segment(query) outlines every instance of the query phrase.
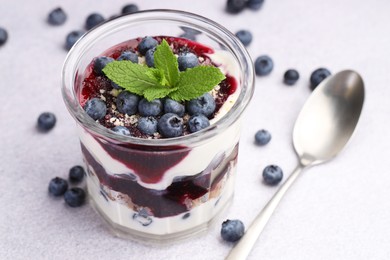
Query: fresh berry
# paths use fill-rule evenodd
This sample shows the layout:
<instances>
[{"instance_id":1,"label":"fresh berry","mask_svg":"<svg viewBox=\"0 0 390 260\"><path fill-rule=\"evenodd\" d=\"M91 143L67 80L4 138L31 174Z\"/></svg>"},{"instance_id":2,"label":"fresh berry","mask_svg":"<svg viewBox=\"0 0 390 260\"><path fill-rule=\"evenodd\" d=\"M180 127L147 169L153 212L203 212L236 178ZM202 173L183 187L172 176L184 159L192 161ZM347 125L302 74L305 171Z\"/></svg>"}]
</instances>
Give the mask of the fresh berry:
<instances>
[{"instance_id":1,"label":"fresh berry","mask_svg":"<svg viewBox=\"0 0 390 260\"><path fill-rule=\"evenodd\" d=\"M312 72L312 73L310 77L310 88L313 90L326 78L331 75L331 73L328 69L324 68L319 68Z\"/></svg>"},{"instance_id":2,"label":"fresh berry","mask_svg":"<svg viewBox=\"0 0 390 260\"><path fill-rule=\"evenodd\" d=\"M286 71L284 75L284 83L287 85L294 85L297 81L299 78L299 74L297 70L293 69L290 69Z\"/></svg>"},{"instance_id":3,"label":"fresh berry","mask_svg":"<svg viewBox=\"0 0 390 260\"><path fill-rule=\"evenodd\" d=\"M192 41L196 41L196 35L188 33L185 32L185 33L179 35L179 37L187 39Z\"/></svg>"},{"instance_id":4,"label":"fresh berry","mask_svg":"<svg viewBox=\"0 0 390 260\"><path fill-rule=\"evenodd\" d=\"M107 110L106 105L104 101L98 98L92 98L85 103L84 109L89 116L94 120L99 120L103 118L106 114Z\"/></svg>"},{"instance_id":5,"label":"fresh berry","mask_svg":"<svg viewBox=\"0 0 390 260\"><path fill-rule=\"evenodd\" d=\"M259 56L255 61L255 71L258 76L264 76L269 74L273 69L273 61L269 56L265 55L261 56Z\"/></svg>"},{"instance_id":6,"label":"fresh berry","mask_svg":"<svg viewBox=\"0 0 390 260\"><path fill-rule=\"evenodd\" d=\"M265 183L269 185L277 185L281 181L283 177L283 173L282 169L278 166L274 165L268 165L270 166L265 167L263 171L263 178Z\"/></svg>"},{"instance_id":7,"label":"fresh berry","mask_svg":"<svg viewBox=\"0 0 390 260\"><path fill-rule=\"evenodd\" d=\"M138 123L137 127L140 132L147 135L153 135L156 131L157 133L157 128L158 122L156 118L152 117L140 117L138 121Z\"/></svg>"},{"instance_id":8,"label":"fresh berry","mask_svg":"<svg viewBox=\"0 0 390 260\"><path fill-rule=\"evenodd\" d=\"M260 145L264 145L268 144L271 139L271 135L268 130L263 129L258 131L257 131L255 135L255 140L256 144Z\"/></svg>"},{"instance_id":9,"label":"fresh berry","mask_svg":"<svg viewBox=\"0 0 390 260\"><path fill-rule=\"evenodd\" d=\"M66 37L65 48L68 50L70 50L72 47L77 41L82 35L83 37L84 32L82 31L76 30L78 31L73 31L69 33Z\"/></svg>"},{"instance_id":10,"label":"fresh berry","mask_svg":"<svg viewBox=\"0 0 390 260\"><path fill-rule=\"evenodd\" d=\"M6 30L4 28L0 27L0 46L4 45L6 42L8 38L8 34Z\"/></svg>"},{"instance_id":11,"label":"fresh berry","mask_svg":"<svg viewBox=\"0 0 390 260\"><path fill-rule=\"evenodd\" d=\"M252 10L259 10L262 6L264 2L264 0L248 0L246 4L247 7Z\"/></svg>"},{"instance_id":12,"label":"fresh berry","mask_svg":"<svg viewBox=\"0 0 390 260\"><path fill-rule=\"evenodd\" d=\"M187 103L187 110L190 115L198 114L202 114L208 117L215 111L216 105L215 101L211 94L210 93L206 93L201 96L197 98L193 99L188 102Z\"/></svg>"},{"instance_id":13,"label":"fresh berry","mask_svg":"<svg viewBox=\"0 0 390 260\"><path fill-rule=\"evenodd\" d=\"M94 73L98 75L104 75L104 72L102 71L107 64L113 61L114 61L114 59L110 57L101 56L94 59L93 68Z\"/></svg>"},{"instance_id":14,"label":"fresh berry","mask_svg":"<svg viewBox=\"0 0 390 260\"><path fill-rule=\"evenodd\" d=\"M178 62L179 69L180 71L184 71L188 68L192 68L198 66L199 63L198 58L196 55L190 52L186 52L184 53L179 54L178 59L177 58Z\"/></svg>"},{"instance_id":15,"label":"fresh berry","mask_svg":"<svg viewBox=\"0 0 390 260\"><path fill-rule=\"evenodd\" d=\"M159 42L152 37L148 36L142 39L138 45L138 50L140 54L145 55L148 50L153 48L157 46Z\"/></svg>"},{"instance_id":16,"label":"fresh berry","mask_svg":"<svg viewBox=\"0 0 390 260\"><path fill-rule=\"evenodd\" d=\"M39 115L37 122L37 126L39 130L44 131L48 131L50 130L55 126L56 122L56 117L53 113L49 112L44 112Z\"/></svg>"},{"instance_id":17,"label":"fresh berry","mask_svg":"<svg viewBox=\"0 0 390 260\"><path fill-rule=\"evenodd\" d=\"M244 46L248 46L252 41L252 33L250 31L246 30L240 30L235 34L237 38L241 41Z\"/></svg>"},{"instance_id":18,"label":"fresh berry","mask_svg":"<svg viewBox=\"0 0 390 260\"><path fill-rule=\"evenodd\" d=\"M101 14L97 13L92 13L87 17L85 27L88 31L89 30L98 25L104 22L105 20L103 16Z\"/></svg>"},{"instance_id":19,"label":"fresh berry","mask_svg":"<svg viewBox=\"0 0 390 260\"><path fill-rule=\"evenodd\" d=\"M131 51L124 51L126 52L122 52L120 56L117 59L118 61L123 60L128 60L134 63L138 63L138 55L135 53Z\"/></svg>"},{"instance_id":20,"label":"fresh berry","mask_svg":"<svg viewBox=\"0 0 390 260\"><path fill-rule=\"evenodd\" d=\"M157 116L162 113L163 107L162 103L160 99L155 99L151 101L149 101L144 98L139 102L138 106L138 110L140 115L143 116Z\"/></svg>"},{"instance_id":21,"label":"fresh berry","mask_svg":"<svg viewBox=\"0 0 390 260\"><path fill-rule=\"evenodd\" d=\"M210 123L207 117L202 114L196 114L191 116L188 122L188 128L191 133L193 133L201 130L209 126L210 124Z\"/></svg>"},{"instance_id":22,"label":"fresh berry","mask_svg":"<svg viewBox=\"0 0 390 260\"><path fill-rule=\"evenodd\" d=\"M83 167L79 165L75 165L77 166L73 166L69 171L69 178L70 182L74 183L78 183L82 181L85 174L85 171Z\"/></svg>"},{"instance_id":23,"label":"fresh berry","mask_svg":"<svg viewBox=\"0 0 390 260\"><path fill-rule=\"evenodd\" d=\"M156 50L156 48L152 48L148 50L147 51L145 55L145 61L148 67L154 67L154 54Z\"/></svg>"},{"instance_id":24,"label":"fresh berry","mask_svg":"<svg viewBox=\"0 0 390 260\"><path fill-rule=\"evenodd\" d=\"M164 101L164 113L172 113L176 114L181 117L184 115L185 109L184 105L174 100L167 98Z\"/></svg>"},{"instance_id":25,"label":"fresh berry","mask_svg":"<svg viewBox=\"0 0 390 260\"><path fill-rule=\"evenodd\" d=\"M139 96L132 93L128 91L122 91L117 97L116 101L116 105L119 112L125 114L132 115L138 112L138 105L140 98Z\"/></svg>"},{"instance_id":26,"label":"fresh berry","mask_svg":"<svg viewBox=\"0 0 390 260\"><path fill-rule=\"evenodd\" d=\"M168 138L181 136L183 133L183 119L178 116L178 115L171 113L165 113L158 121L158 130L161 135Z\"/></svg>"},{"instance_id":27,"label":"fresh berry","mask_svg":"<svg viewBox=\"0 0 390 260\"><path fill-rule=\"evenodd\" d=\"M67 16L66 14L61 7L58 7L50 12L48 16L48 23L52 25L60 25L64 24L67 18Z\"/></svg>"},{"instance_id":28,"label":"fresh berry","mask_svg":"<svg viewBox=\"0 0 390 260\"><path fill-rule=\"evenodd\" d=\"M76 187L75 187L66 191L64 195L64 199L67 204L71 207L78 207L84 204L86 196L85 192L83 189Z\"/></svg>"},{"instance_id":29,"label":"fresh berry","mask_svg":"<svg viewBox=\"0 0 390 260\"><path fill-rule=\"evenodd\" d=\"M49 188L48 186L49 193L55 196L60 196L64 194L67 191L68 187L68 183L66 180L59 177L54 177L49 183Z\"/></svg>"},{"instance_id":30,"label":"fresh berry","mask_svg":"<svg viewBox=\"0 0 390 260\"><path fill-rule=\"evenodd\" d=\"M228 219L222 223L221 234L222 238L226 241L231 242L235 242L239 240L244 234L245 232L245 228L243 223L239 220L230 220Z\"/></svg>"},{"instance_id":31,"label":"fresh berry","mask_svg":"<svg viewBox=\"0 0 390 260\"><path fill-rule=\"evenodd\" d=\"M125 5L122 9L122 14L129 14L134 13L138 11L139 11L139 9L137 5L133 4L129 4Z\"/></svg>"},{"instance_id":32,"label":"fresh berry","mask_svg":"<svg viewBox=\"0 0 390 260\"><path fill-rule=\"evenodd\" d=\"M229 0L227 1L226 10L227 12L232 14L236 14L241 12L244 9L246 5L246 0Z\"/></svg>"},{"instance_id":33,"label":"fresh berry","mask_svg":"<svg viewBox=\"0 0 390 260\"><path fill-rule=\"evenodd\" d=\"M115 127L111 129L114 132L121 135L129 136L131 135L130 131L127 127L123 126L115 126Z\"/></svg>"}]
</instances>

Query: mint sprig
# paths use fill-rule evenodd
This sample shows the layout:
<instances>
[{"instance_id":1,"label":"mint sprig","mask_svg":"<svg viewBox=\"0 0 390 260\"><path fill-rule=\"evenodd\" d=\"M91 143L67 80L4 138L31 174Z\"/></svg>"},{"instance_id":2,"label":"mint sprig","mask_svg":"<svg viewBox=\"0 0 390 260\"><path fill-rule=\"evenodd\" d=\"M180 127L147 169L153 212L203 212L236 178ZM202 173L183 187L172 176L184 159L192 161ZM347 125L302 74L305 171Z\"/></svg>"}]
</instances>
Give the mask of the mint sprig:
<instances>
[{"instance_id":1,"label":"mint sprig","mask_svg":"<svg viewBox=\"0 0 390 260\"><path fill-rule=\"evenodd\" d=\"M122 87L126 90L144 97L149 101L159 98L169 97L178 101L184 101L199 97L205 93L210 91L226 77L217 67L211 66L199 66L180 72L178 68L178 61L165 39L163 39L160 45L158 45L154 54L154 58L155 68L150 68L144 65L132 63L131 61L114 61L107 64L103 70L106 76L115 83Z\"/></svg>"}]
</instances>

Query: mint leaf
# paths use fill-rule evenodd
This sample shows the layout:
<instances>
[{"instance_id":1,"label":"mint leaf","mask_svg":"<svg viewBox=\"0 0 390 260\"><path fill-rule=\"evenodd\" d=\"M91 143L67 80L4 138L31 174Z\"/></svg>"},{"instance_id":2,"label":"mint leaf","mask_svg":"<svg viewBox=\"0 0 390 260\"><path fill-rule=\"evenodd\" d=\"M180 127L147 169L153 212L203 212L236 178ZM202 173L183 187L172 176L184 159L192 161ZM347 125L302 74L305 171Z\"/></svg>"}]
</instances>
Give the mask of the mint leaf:
<instances>
[{"instance_id":1,"label":"mint leaf","mask_svg":"<svg viewBox=\"0 0 390 260\"><path fill-rule=\"evenodd\" d=\"M169 45L165 39L163 39L160 45L157 46L154 55L154 61L155 67L163 72L169 86L172 87L176 84L179 77L178 62L176 57L173 53Z\"/></svg>"},{"instance_id":2,"label":"mint leaf","mask_svg":"<svg viewBox=\"0 0 390 260\"><path fill-rule=\"evenodd\" d=\"M148 75L150 69L144 66L134 63L130 61L122 60L124 61L114 61L109 63L104 67L103 71L108 78L120 86L131 92L139 95L143 95L145 90L149 88L154 88L163 87L157 79Z\"/></svg>"},{"instance_id":3,"label":"mint leaf","mask_svg":"<svg viewBox=\"0 0 390 260\"><path fill-rule=\"evenodd\" d=\"M177 90L177 88L158 87L150 87L144 91L144 97L149 101L151 101L158 98L163 98L167 96L172 92Z\"/></svg>"},{"instance_id":4,"label":"mint leaf","mask_svg":"<svg viewBox=\"0 0 390 260\"><path fill-rule=\"evenodd\" d=\"M190 100L199 97L205 93L210 91L225 78L225 75L221 72L219 68L211 66L199 66L186 70L180 73L179 79L176 85L177 90L168 95L173 99L179 101Z\"/></svg>"},{"instance_id":5,"label":"mint leaf","mask_svg":"<svg viewBox=\"0 0 390 260\"><path fill-rule=\"evenodd\" d=\"M154 79L162 85L164 86L168 85L168 82L165 77L164 73L160 70L152 68L148 68L150 69L145 73L151 78Z\"/></svg>"}]
</instances>

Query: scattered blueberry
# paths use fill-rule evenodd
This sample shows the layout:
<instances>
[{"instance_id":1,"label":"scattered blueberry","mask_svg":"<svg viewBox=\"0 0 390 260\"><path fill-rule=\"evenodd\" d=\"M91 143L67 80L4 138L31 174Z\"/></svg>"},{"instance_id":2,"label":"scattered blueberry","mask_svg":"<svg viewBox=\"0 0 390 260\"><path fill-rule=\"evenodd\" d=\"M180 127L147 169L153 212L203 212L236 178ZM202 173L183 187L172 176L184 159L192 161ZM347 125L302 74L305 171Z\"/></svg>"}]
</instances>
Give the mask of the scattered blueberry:
<instances>
[{"instance_id":1,"label":"scattered blueberry","mask_svg":"<svg viewBox=\"0 0 390 260\"><path fill-rule=\"evenodd\" d=\"M84 32L82 31L76 30L78 31L73 31L69 33L66 37L65 48L68 50L70 50L72 47L77 41L82 35L83 37Z\"/></svg>"},{"instance_id":2,"label":"scattered blueberry","mask_svg":"<svg viewBox=\"0 0 390 260\"><path fill-rule=\"evenodd\" d=\"M58 7L51 11L48 16L48 23L52 25L60 25L64 24L67 18L67 16L66 14L61 7Z\"/></svg>"},{"instance_id":3,"label":"scattered blueberry","mask_svg":"<svg viewBox=\"0 0 390 260\"><path fill-rule=\"evenodd\" d=\"M96 73L98 75L104 75L103 68L109 63L113 61L114 61L114 59L110 57L100 56L102 57L99 57L95 58L93 62L94 62L93 67L94 73Z\"/></svg>"},{"instance_id":4,"label":"scattered blueberry","mask_svg":"<svg viewBox=\"0 0 390 260\"><path fill-rule=\"evenodd\" d=\"M164 113L172 113L176 114L181 117L184 115L185 109L184 105L174 100L167 98L164 101Z\"/></svg>"},{"instance_id":5,"label":"scattered blueberry","mask_svg":"<svg viewBox=\"0 0 390 260\"><path fill-rule=\"evenodd\" d=\"M229 0L227 1L226 10L227 12L232 14L236 14L241 12L244 9L246 5L246 0Z\"/></svg>"},{"instance_id":6,"label":"scattered blueberry","mask_svg":"<svg viewBox=\"0 0 390 260\"><path fill-rule=\"evenodd\" d=\"M137 127L141 133L148 135L153 135L156 131L157 133L157 128L158 122L156 118L152 117L140 117L138 121L138 123Z\"/></svg>"},{"instance_id":7,"label":"scattered blueberry","mask_svg":"<svg viewBox=\"0 0 390 260\"><path fill-rule=\"evenodd\" d=\"M66 180L59 177L54 177L49 183L49 188L48 186L49 193L55 196L60 196L64 194L67 191L68 187L68 183Z\"/></svg>"},{"instance_id":8,"label":"scattered blueberry","mask_svg":"<svg viewBox=\"0 0 390 260\"><path fill-rule=\"evenodd\" d=\"M171 137L177 137L182 135L183 133L183 119L178 116L178 115L171 113L165 113L158 121L158 129L160 134L164 137L170 138Z\"/></svg>"},{"instance_id":9,"label":"scattered blueberry","mask_svg":"<svg viewBox=\"0 0 390 260\"><path fill-rule=\"evenodd\" d=\"M247 7L252 10L259 10L262 6L264 2L264 0L248 0L246 4Z\"/></svg>"},{"instance_id":10,"label":"scattered blueberry","mask_svg":"<svg viewBox=\"0 0 390 260\"><path fill-rule=\"evenodd\" d=\"M123 126L115 126L115 127L111 129L114 132L121 135L129 136L131 135L130 131L127 127Z\"/></svg>"},{"instance_id":11,"label":"scattered blueberry","mask_svg":"<svg viewBox=\"0 0 390 260\"><path fill-rule=\"evenodd\" d=\"M255 61L255 71L258 76L264 76L269 74L273 69L273 61L269 56L265 55L261 56L259 56Z\"/></svg>"},{"instance_id":12,"label":"scattered blueberry","mask_svg":"<svg viewBox=\"0 0 390 260\"><path fill-rule=\"evenodd\" d=\"M117 97L116 101L116 105L119 112L122 113L130 115L137 113L138 109L138 105L140 98L139 96L132 93L128 91L122 91Z\"/></svg>"},{"instance_id":13,"label":"scattered blueberry","mask_svg":"<svg viewBox=\"0 0 390 260\"><path fill-rule=\"evenodd\" d=\"M0 27L0 46L4 45L6 42L8 38L8 34L6 30L4 28Z\"/></svg>"},{"instance_id":14,"label":"scattered blueberry","mask_svg":"<svg viewBox=\"0 0 390 260\"><path fill-rule=\"evenodd\" d=\"M184 71L188 68L192 68L198 66L199 63L198 58L196 55L190 52L186 52L184 53L179 54L178 59L177 58L178 62L179 69L180 71Z\"/></svg>"},{"instance_id":15,"label":"scattered blueberry","mask_svg":"<svg viewBox=\"0 0 390 260\"><path fill-rule=\"evenodd\" d=\"M238 39L242 42L244 46L248 46L252 41L252 33L250 31L246 30L240 30L235 34Z\"/></svg>"},{"instance_id":16,"label":"scattered blueberry","mask_svg":"<svg viewBox=\"0 0 390 260\"><path fill-rule=\"evenodd\" d=\"M73 166L69 171L69 178L70 182L74 183L78 183L82 181L85 174L85 171L83 167L82 166L76 165L77 166Z\"/></svg>"},{"instance_id":17,"label":"scattered blueberry","mask_svg":"<svg viewBox=\"0 0 390 260\"><path fill-rule=\"evenodd\" d=\"M263 171L263 178L265 183L269 185L277 185L281 181L283 177L283 173L282 169L278 166L274 165L268 165L270 166L265 167Z\"/></svg>"},{"instance_id":18,"label":"scattered blueberry","mask_svg":"<svg viewBox=\"0 0 390 260\"><path fill-rule=\"evenodd\" d=\"M331 73L328 69L324 68L319 68L312 72L312 73L310 77L310 88L313 90L326 78L331 75Z\"/></svg>"},{"instance_id":19,"label":"scattered blueberry","mask_svg":"<svg viewBox=\"0 0 390 260\"><path fill-rule=\"evenodd\" d=\"M147 51L145 55L145 61L148 67L154 67L154 54L156 50L156 48L152 47L154 48L152 48L148 50Z\"/></svg>"},{"instance_id":20,"label":"scattered blueberry","mask_svg":"<svg viewBox=\"0 0 390 260\"><path fill-rule=\"evenodd\" d=\"M193 99L188 102L187 103L187 110L190 115L198 114L202 114L208 117L215 111L216 105L215 101L211 94L210 93L206 93L201 96L197 98Z\"/></svg>"},{"instance_id":21,"label":"scattered blueberry","mask_svg":"<svg viewBox=\"0 0 390 260\"><path fill-rule=\"evenodd\" d=\"M78 207L84 204L86 196L85 192L83 189L76 187L75 187L66 191L64 195L64 199L67 204L71 207Z\"/></svg>"},{"instance_id":22,"label":"scattered blueberry","mask_svg":"<svg viewBox=\"0 0 390 260\"><path fill-rule=\"evenodd\" d=\"M196 114L191 116L188 122L188 128L191 133L193 133L201 130L209 126L210 124L210 123L207 117L202 114Z\"/></svg>"},{"instance_id":23,"label":"scattered blueberry","mask_svg":"<svg viewBox=\"0 0 390 260\"><path fill-rule=\"evenodd\" d=\"M230 220L228 219L222 223L221 234L222 238L226 241L231 242L235 242L239 240L244 234L245 232L245 228L243 223L239 220Z\"/></svg>"},{"instance_id":24,"label":"scattered blueberry","mask_svg":"<svg viewBox=\"0 0 390 260\"><path fill-rule=\"evenodd\" d=\"M92 13L87 17L85 27L88 31L89 30L98 25L104 22L105 20L103 16L101 14L97 13Z\"/></svg>"},{"instance_id":25,"label":"scattered blueberry","mask_svg":"<svg viewBox=\"0 0 390 260\"><path fill-rule=\"evenodd\" d=\"M120 56L117 59L118 61L123 60L128 60L134 63L138 63L138 55L135 53L131 51L124 51L126 52L122 52Z\"/></svg>"},{"instance_id":26,"label":"scattered blueberry","mask_svg":"<svg viewBox=\"0 0 390 260\"><path fill-rule=\"evenodd\" d=\"M257 131L255 135L255 140L256 144L260 145L264 145L268 144L271 139L271 135L270 132L264 129Z\"/></svg>"},{"instance_id":27,"label":"scattered blueberry","mask_svg":"<svg viewBox=\"0 0 390 260\"><path fill-rule=\"evenodd\" d=\"M139 50L140 54L145 55L148 50L153 48L157 46L159 42L152 37L148 36L142 39L138 45L138 52Z\"/></svg>"},{"instance_id":28,"label":"scattered blueberry","mask_svg":"<svg viewBox=\"0 0 390 260\"><path fill-rule=\"evenodd\" d=\"M104 101L98 98L92 98L85 103L84 109L89 116L94 120L99 120L103 118L106 114L107 110L106 105Z\"/></svg>"},{"instance_id":29,"label":"scattered blueberry","mask_svg":"<svg viewBox=\"0 0 390 260\"><path fill-rule=\"evenodd\" d=\"M122 9L122 14L129 14L134 13L138 11L139 11L139 9L137 5L133 4L129 4L125 5Z\"/></svg>"},{"instance_id":30,"label":"scattered blueberry","mask_svg":"<svg viewBox=\"0 0 390 260\"><path fill-rule=\"evenodd\" d=\"M37 122L37 126L39 130L44 131L48 131L50 130L55 126L56 122L56 117L53 113L49 112L44 112L39 115Z\"/></svg>"},{"instance_id":31,"label":"scattered blueberry","mask_svg":"<svg viewBox=\"0 0 390 260\"><path fill-rule=\"evenodd\" d=\"M162 103L160 99L155 99L151 101L146 100L148 99L142 98L138 105L138 110L140 115L143 116L156 116L162 113L163 107Z\"/></svg>"},{"instance_id":32,"label":"scattered blueberry","mask_svg":"<svg viewBox=\"0 0 390 260\"><path fill-rule=\"evenodd\" d=\"M185 33L179 35L179 37L187 39L192 41L196 41L196 35L188 33L185 32Z\"/></svg>"},{"instance_id":33,"label":"scattered blueberry","mask_svg":"<svg viewBox=\"0 0 390 260\"><path fill-rule=\"evenodd\" d=\"M284 83L287 85L294 85L297 81L299 78L299 74L297 70L293 69L290 69L286 71L284 75Z\"/></svg>"}]
</instances>

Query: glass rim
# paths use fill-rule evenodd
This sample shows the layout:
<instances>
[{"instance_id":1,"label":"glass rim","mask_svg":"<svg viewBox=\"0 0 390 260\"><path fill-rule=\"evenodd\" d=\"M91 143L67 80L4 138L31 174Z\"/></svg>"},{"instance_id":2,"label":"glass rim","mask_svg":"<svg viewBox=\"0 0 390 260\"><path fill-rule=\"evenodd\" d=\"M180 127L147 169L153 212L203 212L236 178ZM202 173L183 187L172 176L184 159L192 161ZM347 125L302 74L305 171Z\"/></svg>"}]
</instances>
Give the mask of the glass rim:
<instances>
[{"instance_id":1,"label":"glass rim","mask_svg":"<svg viewBox=\"0 0 390 260\"><path fill-rule=\"evenodd\" d=\"M213 137L234 123L246 108L253 95L254 89L254 73L253 64L250 56L246 49L243 45L231 32L221 25L205 17L192 13L184 11L168 9L151 9L130 14L122 15L110 20L106 21L100 25L86 32L73 46L69 51L63 64L61 77L62 91L62 95L67 108L74 119L83 126L97 135L104 138L108 138L119 143L126 143L144 146L180 146L184 145L189 146L194 143ZM178 22L182 26L196 29L218 38L233 55L241 70L242 77L240 87L240 94L232 107L223 117L213 124L206 128L200 131L186 135L172 138L150 139L146 139L137 137L120 135L103 126L88 116L80 104L75 90L76 72L77 65L81 58L83 52L93 47L93 43L98 41L100 38L108 36L125 27L142 22L163 21ZM71 93L69 93L69 87L66 86L71 86ZM113 46L119 43L113 43Z\"/></svg>"}]
</instances>

